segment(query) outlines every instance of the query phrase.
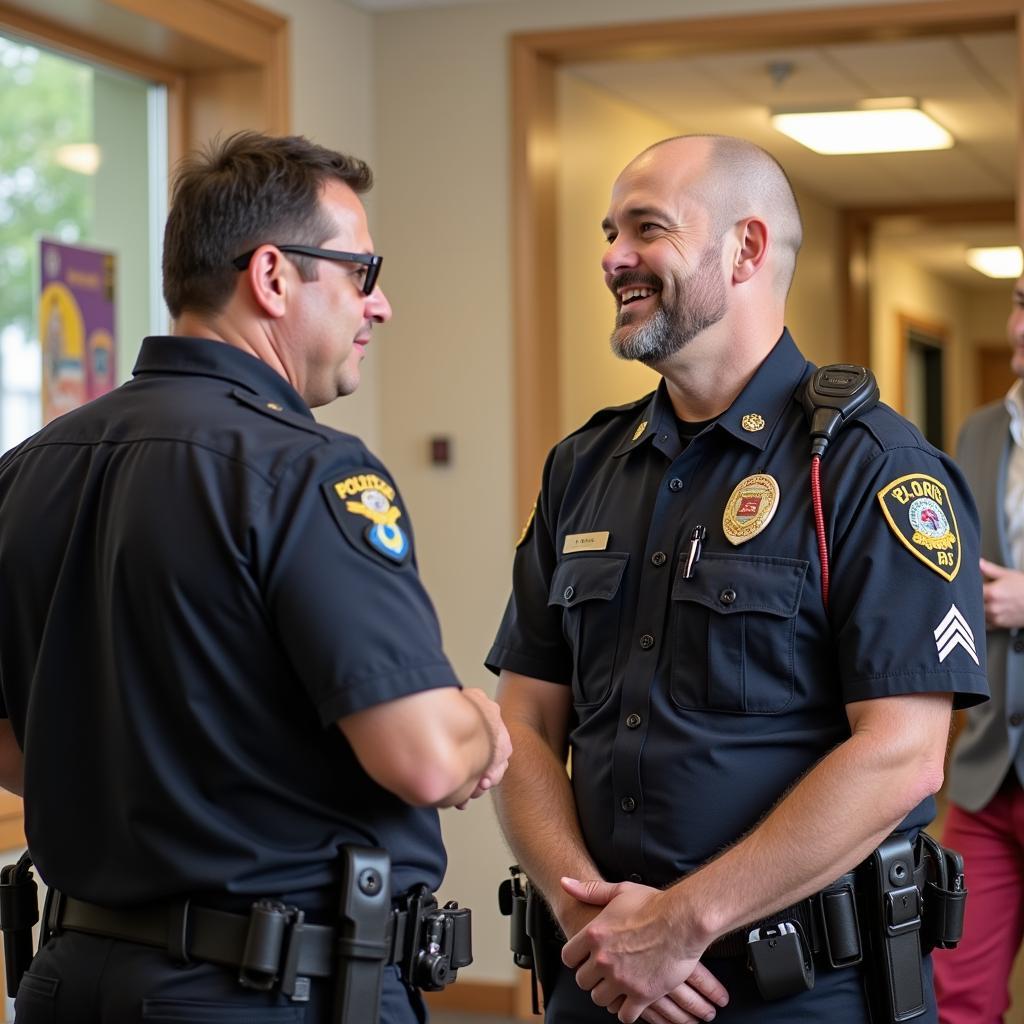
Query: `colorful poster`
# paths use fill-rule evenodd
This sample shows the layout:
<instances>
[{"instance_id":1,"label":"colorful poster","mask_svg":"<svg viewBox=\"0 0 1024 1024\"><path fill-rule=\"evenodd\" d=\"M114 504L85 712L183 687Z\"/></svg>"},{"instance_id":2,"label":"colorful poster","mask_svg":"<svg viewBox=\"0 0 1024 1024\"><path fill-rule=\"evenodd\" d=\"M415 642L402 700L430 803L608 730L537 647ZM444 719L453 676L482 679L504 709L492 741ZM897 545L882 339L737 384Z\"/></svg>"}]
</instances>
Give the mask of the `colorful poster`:
<instances>
[{"instance_id":1,"label":"colorful poster","mask_svg":"<svg viewBox=\"0 0 1024 1024\"><path fill-rule=\"evenodd\" d=\"M116 378L115 281L116 258L114 253L77 245L70 245L40 239L40 295L38 313L38 327L42 357L42 395L44 423L112 389Z\"/></svg>"}]
</instances>

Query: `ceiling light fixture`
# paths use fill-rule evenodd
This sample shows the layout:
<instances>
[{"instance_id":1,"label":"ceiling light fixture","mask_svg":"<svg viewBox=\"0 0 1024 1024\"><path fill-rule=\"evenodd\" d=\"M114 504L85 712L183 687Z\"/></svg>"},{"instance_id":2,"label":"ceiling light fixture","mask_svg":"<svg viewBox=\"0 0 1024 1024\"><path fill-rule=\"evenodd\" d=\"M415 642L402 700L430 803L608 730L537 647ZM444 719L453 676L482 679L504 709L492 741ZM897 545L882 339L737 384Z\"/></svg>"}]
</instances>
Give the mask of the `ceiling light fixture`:
<instances>
[{"instance_id":1,"label":"ceiling light fixture","mask_svg":"<svg viewBox=\"0 0 1024 1024\"><path fill-rule=\"evenodd\" d=\"M1024 256L1019 246L1002 246L998 247L981 247L966 249L966 261L971 267L990 278L1007 279L1019 278L1024 270Z\"/></svg>"},{"instance_id":2,"label":"ceiling light fixture","mask_svg":"<svg viewBox=\"0 0 1024 1024\"><path fill-rule=\"evenodd\" d=\"M862 100L845 107L792 110L774 109L771 114L771 122L774 128L815 152L827 155L858 154L948 149L955 144L950 133L922 110L915 99L907 97Z\"/></svg>"}]
</instances>

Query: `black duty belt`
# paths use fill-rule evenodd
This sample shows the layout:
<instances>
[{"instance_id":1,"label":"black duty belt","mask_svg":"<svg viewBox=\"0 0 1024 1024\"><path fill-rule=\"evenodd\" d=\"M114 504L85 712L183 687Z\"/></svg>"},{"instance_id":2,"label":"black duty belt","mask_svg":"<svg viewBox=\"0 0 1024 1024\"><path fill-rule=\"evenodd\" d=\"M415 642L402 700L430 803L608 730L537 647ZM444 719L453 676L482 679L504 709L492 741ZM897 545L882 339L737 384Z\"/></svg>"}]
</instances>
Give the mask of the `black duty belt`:
<instances>
[{"instance_id":1,"label":"black duty belt","mask_svg":"<svg viewBox=\"0 0 1024 1024\"><path fill-rule=\"evenodd\" d=\"M407 983L428 990L438 990L455 979L457 969L471 962L469 910L450 903L439 909L426 887L418 886L397 900L382 942L347 936L334 926L306 923L302 910L265 897L254 902L248 915L198 905L184 899L131 908L113 908L84 901L55 892L46 923L52 934L66 929L163 949L177 963L203 961L238 970L238 980L244 987L266 990L279 986L282 993L296 1000L308 999L308 979L335 975L339 957L398 965Z\"/></svg>"},{"instance_id":2,"label":"black duty belt","mask_svg":"<svg viewBox=\"0 0 1024 1024\"><path fill-rule=\"evenodd\" d=\"M335 927L305 923L303 911L266 898L255 902L249 914L240 914L192 904L189 899L131 908L108 908L57 893L52 903L47 923L52 933L68 930L164 949L175 962L205 961L239 970L239 981L246 987L268 990L279 982L283 995L294 995L298 979L330 977L335 971L338 937ZM395 963L395 946L393 942L386 962Z\"/></svg>"}]
</instances>

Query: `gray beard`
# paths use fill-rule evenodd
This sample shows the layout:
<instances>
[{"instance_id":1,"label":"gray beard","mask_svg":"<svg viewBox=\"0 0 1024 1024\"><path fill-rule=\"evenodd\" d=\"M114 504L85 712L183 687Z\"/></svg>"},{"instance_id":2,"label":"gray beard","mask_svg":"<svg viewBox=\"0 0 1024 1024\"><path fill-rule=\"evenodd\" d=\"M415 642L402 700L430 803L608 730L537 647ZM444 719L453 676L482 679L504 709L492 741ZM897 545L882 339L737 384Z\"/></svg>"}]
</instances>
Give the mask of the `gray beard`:
<instances>
[{"instance_id":1,"label":"gray beard","mask_svg":"<svg viewBox=\"0 0 1024 1024\"><path fill-rule=\"evenodd\" d=\"M619 310L610 342L613 353L621 359L655 365L674 355L699 334L720 321L727 311L725 287L718 275L719 253L708 247L692 275L683 283L677 303L672 309L660 304L652 314L635 326L628 306Z\"/></svg>"}]
</instances>

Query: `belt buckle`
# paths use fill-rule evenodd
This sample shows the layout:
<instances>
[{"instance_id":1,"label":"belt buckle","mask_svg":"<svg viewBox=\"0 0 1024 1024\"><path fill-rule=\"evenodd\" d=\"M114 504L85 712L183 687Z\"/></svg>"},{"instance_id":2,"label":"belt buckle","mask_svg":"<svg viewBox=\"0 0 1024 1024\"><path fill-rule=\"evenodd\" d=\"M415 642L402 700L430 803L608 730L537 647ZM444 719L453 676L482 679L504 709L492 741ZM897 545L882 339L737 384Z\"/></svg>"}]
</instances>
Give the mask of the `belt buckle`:
<instances>
[{"instance_id":1,"label":"belt buckle","mask_svg":"<svg viewBox=\"0 0 1024 1024\"><path fill-rule=\"evenodd\" d=\"M297 975L298 961L304 924L304 912L298 908L267 898L253 902L250 910L249 923L238 975L238 983L244 988L267 992L280 982L281 992L293 1001L309 1001L310 978Z\"/></svg>"}]
</instances>

